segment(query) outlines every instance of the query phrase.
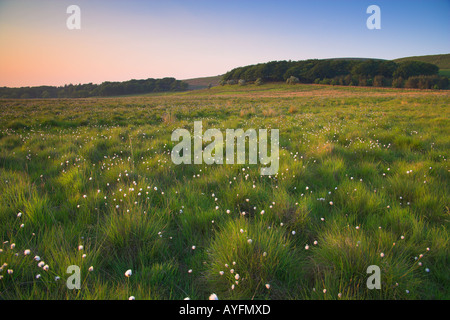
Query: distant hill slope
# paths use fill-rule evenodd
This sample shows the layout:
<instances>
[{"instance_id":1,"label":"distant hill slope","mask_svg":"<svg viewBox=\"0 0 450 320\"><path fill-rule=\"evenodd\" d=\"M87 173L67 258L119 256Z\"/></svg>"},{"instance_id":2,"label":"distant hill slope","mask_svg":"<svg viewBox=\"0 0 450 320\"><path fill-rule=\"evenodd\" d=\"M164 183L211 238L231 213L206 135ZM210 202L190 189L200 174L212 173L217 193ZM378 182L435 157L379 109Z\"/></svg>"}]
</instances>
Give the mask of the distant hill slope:
<instances>
[{"instance_id":1,"label":"distant hill slope","mask_svg":"<svg viewBox=\"0 0 450 320\"><path fill-rule=\"evenodd\" d=\"M441 70L439 74L449 76L450 74L450 54L440 54L436 55L414 56L401 58L392 60L396 62L411 61L421 61L434 64L438 66ZM218 75L216 76L204 77L181 80L189 84L188 90L192 90L203 89L207 88L210 84L213 86L217 86L223 75ZM360 61L375 60L382 61L385 59L369 58L347 57L343 57L341 58L336 58L322 59L325 60L347 60Z\"/></svg>"},{"instance_id":2,"label":"distant hill slope","mask_svg":"<svg viewBox=\"0 0 450 320\"><path fill-rule=\"evenodd\" d=\"M440 54L436 55L416 56L409 57L406 57L393 60L393 61L397 62L412 61L420 61L430 63L437 65L440 69L450 69L450 54Z\"/></svg>"},{"instance_id":3,"label":"distant hill slope","mask_svg":"<svg viewBox=\"0 0 450 320\"><path fill-rule=\"evenodd\" d=\"M337 61L342 60L359 61L375 60L380 61L387 60L385 59L373 58L369 58L351 57L341 57L339 58L332 58L322 59L325 60L335 60Z\"/></svg>"},{"instance_id":4,"label":"distant hill slope","mask_svg":"<svg viewBox=\"0 0 450 320\"><path fill-rule=\"evenodd\" d=\"M210 84L213 86L217 86L222 77L222 75L216 75L218 76L205 77L197 78L182 80L183 82L188 83L189 87L188 86L188 90L192 90L203 89L207 88Z\"/></svg>"}]
</instances>

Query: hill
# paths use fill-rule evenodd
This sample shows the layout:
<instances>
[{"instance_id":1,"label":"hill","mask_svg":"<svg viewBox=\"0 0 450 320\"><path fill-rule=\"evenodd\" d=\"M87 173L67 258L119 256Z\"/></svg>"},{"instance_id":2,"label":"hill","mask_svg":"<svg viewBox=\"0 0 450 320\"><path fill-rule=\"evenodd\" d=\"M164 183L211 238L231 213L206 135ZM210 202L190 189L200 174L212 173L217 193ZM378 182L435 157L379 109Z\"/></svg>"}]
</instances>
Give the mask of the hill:
<instances>
[{"instance_id":1,"label":"hill","mask_svg":"<svg viewBox=\"0 0 450 320\"><path fill-rule=\"evenodd\" d=\"M406 57L393 60L395 62L415 61L419 61L433 64L439 67L439 69L450 69L450 54L437 54L439 55L434 55L416 56Z\"/></svg>"},{"instance_id":2,"label":"hill","mask_svg":"<svg viewBox=\"0 0 450 320\"><path fill-rule=\"evenodd\" d=\"M373 60L382 61L387 59L372 58L368 58L352 57L342 57L340 58L332 58L322 59L325 60L330 60L339 61L343 60L358 61L364 61Z\"/></svg>"},{"instance_id":3,"label":"hill","mask_svg":"<svg viewBox=\"0 0 450 320\"><path fill-rule=\"evenodd\" d=\"M206 89L211 83L211 86L215 86L219 85L219 81L221 80L222 76L223 75L218 75L216 76L204 77L188 79L182 81L188 84L188 90Z\"/></svg>"},{"instance_id":4,"label":"hill","mask_svg":"<svg viewBox=\"0 0 450 320\"><path fill-rule=\"evenodd\" d=\"M223 75L221 84L237 84L244 85L248 82L253 83L273 82L306 83L340 85L388 87L392 86L397 87L428 89L446 89L449 82L448 78L438 76L439 69L437 65L421 61L406 61L399 63L390 60L370 59L340 58L336 59L315 59L296 61L273 61L235 68Z\"/></svg>"}]
</instances>

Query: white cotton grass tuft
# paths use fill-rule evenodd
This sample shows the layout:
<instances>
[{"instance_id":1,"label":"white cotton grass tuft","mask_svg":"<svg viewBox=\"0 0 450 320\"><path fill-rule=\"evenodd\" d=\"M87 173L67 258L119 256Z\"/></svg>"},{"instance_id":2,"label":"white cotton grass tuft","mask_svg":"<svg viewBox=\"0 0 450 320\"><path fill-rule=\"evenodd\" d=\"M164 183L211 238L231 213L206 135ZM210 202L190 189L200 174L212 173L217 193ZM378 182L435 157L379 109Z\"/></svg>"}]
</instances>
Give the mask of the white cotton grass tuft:
<instances>
[{"instance_id":1,"label":"white cotton grass tuft","mask_svg":"<svg viewBox=\"0 0 450 320\"><path fill-rule=\"evenodd\" d=\"M217 295L214 293L213 293L209 296L209 300L219 300Z\"/></svg>"}]
</instances>

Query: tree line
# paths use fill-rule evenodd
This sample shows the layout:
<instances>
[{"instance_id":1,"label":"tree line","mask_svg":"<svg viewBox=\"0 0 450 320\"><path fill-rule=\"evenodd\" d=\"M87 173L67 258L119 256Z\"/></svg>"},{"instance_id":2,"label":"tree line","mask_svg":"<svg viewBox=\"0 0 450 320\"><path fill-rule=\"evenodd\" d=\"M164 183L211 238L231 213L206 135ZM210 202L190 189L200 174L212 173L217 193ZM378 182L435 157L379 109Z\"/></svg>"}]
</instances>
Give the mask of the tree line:
<instances>
[{"instance_id":1,"label":"tree line","mask_svg":"<svg viewBox=\"0 0 450 320\"><path fill-rule=\"evenodd\" d=\"M168 78L156 79L150 78L143 80L132 80L121 82L104 82L98 85L93 83L75 85L71 84L57 87L53 86L24 87L18 88L0 87L0 98L82 98L98 96L102 97L123 95L138 94L157 92L180 91L187 90L188 84L180 80L173 78Z\"/></svg>"},{"instance_id":2,"label":"tree line","mask_svg":"<svg viewBox=\"0 0 450 320\"><path fill-rule=\"evenodd\" d=\"M449 85L449 78L438 75L439 69L436 65L419 61L409 61L397 63L389 60L333 59L292 61L275 61L236 68L226 73L219 84L244 84L248 82L259 84L266 82L276 82L285 81L289 83L309 83L339 85L366 86L432 89L447 89Z\"/></svg>"}]
</instances>

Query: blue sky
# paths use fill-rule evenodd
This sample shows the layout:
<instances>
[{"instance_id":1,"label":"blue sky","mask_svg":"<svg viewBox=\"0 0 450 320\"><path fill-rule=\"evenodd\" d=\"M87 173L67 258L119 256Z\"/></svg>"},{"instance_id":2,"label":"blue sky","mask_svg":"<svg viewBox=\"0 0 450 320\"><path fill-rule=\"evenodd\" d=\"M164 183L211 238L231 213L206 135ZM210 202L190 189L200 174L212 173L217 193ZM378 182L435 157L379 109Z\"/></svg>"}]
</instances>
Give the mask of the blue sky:
<instances>
[{"instance_id":1,"label":"blue sky","mask_svg":"<svg viewBox=\"0 0 450 320\"><path fill-rule=\"evenodd\" d=\"M14 86L29 85L100 82L108 80L116 81L154 77L173 76L180 79L221 74L237 66L277 60L300 60L312 58L349 57L368 57L390 59L407 56L450 53L450 0L408 1L398 0L382 1L348 0L343 1L245 0L210 1L202 0L119 1L83 0L2 0L0 6L0 85ZM66 25L66 7L76 3L81 9L81 30L67 30ZM374 4L381 8L381 30L370 30L366 28L367 7Z\"/></svg>"}]
</instances>

